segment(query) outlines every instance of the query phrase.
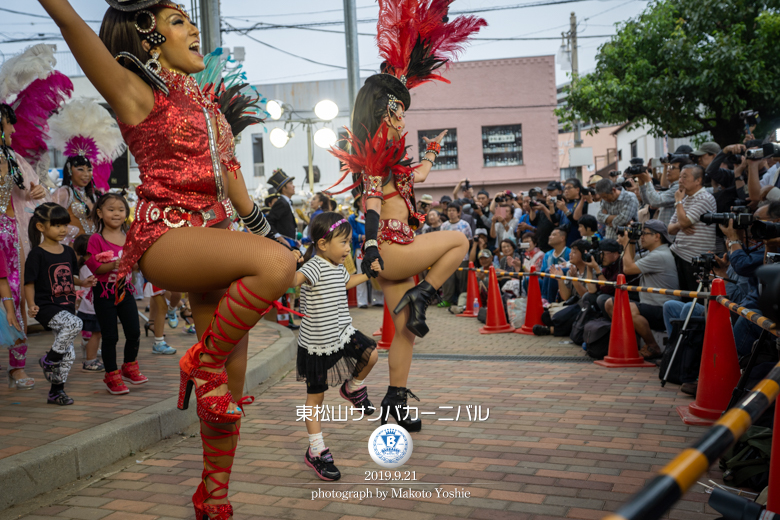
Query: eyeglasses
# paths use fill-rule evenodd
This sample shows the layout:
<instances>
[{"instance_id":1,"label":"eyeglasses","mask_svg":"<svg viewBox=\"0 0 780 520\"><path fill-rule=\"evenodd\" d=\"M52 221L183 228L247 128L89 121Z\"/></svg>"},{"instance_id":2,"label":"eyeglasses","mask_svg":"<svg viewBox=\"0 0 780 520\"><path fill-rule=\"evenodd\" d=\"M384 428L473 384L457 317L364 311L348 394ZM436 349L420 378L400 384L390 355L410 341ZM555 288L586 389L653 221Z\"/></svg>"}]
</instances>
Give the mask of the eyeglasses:
<instances>
[{"instance_id":1,"label":"eyeglasses","mask_svg":"<svg viewBox=\"0 0 780 520\"><path fill-rule=\"evenodd\" d=\"M640 235L643 236L651 236L656 234L656 233L651 231L649 232L644 232Z\"/></svg>"}]
</instances>

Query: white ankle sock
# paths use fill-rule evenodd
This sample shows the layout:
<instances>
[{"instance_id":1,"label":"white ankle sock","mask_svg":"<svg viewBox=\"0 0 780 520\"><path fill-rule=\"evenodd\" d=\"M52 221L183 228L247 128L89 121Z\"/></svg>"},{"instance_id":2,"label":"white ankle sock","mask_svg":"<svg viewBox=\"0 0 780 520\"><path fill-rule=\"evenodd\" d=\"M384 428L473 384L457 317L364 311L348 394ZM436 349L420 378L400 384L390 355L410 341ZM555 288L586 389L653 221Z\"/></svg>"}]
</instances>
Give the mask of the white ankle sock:
<instances>
[{"instance_id":1,"label":"white ankle sock","mask_svg":"<svg viewBox=\"0 0 780 520\"><path fill-rule=\"evenodd\" d=\"M309 434L310 449L313 455L318 456L321 452L325 450L325 446L322 432L315 434Z\"/></svg>"},{"instance_id":2,"label":"white ankle sock","mask_svg":"<svg viewBox=\"0 0 780 520\"><path fill-rule=\"evenodd\" d=\"M349 381L347 386L349 391L352 392L356 391L361 385L363 385L364 380L361 380L354 378L353 379Z\"/></svg>"},{"instance_id":3,"label":"white ankle sock","mask_svg":"<svg viewBox=\"0 0 780 520\"><path fill-rule=\"evenodd\" d=\"M161 338L155 337L154 340L155 344L161 343L165 341L164 337L159 337Z\"/></svg>"}]
</instances>

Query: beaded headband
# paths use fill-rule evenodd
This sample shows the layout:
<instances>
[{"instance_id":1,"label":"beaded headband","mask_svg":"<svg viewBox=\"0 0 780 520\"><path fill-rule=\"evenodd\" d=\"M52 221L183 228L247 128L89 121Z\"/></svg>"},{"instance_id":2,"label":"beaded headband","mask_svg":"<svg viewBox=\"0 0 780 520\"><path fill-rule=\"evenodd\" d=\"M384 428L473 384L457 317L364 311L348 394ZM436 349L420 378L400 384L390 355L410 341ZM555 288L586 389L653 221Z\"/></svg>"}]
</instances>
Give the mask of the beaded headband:
<instances>
[{"instance_id":1,"label":"beaded headband","mask_svg":"<svg viewBox=\"0 0 780 520\"><path fill-rule=\"evenodd\" d=\"M330 227L328 233L327 232L325 236L327 236L331 234L334 230L344 223L345 223L349 222L345 219L341 219L335 223Z\"/></svg>"}]
</instances>

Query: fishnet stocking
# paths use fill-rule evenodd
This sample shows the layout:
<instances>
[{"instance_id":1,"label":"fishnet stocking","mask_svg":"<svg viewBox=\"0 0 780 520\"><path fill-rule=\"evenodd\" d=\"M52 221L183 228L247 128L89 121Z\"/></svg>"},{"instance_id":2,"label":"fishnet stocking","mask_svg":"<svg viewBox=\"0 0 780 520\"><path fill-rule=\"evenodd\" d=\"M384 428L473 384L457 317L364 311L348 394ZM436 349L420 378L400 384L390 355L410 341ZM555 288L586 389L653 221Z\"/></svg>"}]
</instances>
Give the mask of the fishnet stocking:
<instances>
[{"instance_id":1,"label":"fishnet stocking","mask_svg":"<svg viewBox=\"0 0 780 520\"><path fill-rule=\"evenodd\" d=\"M246 331L254 326L268 305L258 298L272 301L281 296L291 284L295 271L295 258L286 248L271 240L245 233L238 233L212 228L181 228L170 230L153 244L139 262L145 277L155 285L169 290L190 293L193 318L200 338L210 329L214 335L207 339L209 350L219 351L211 356L202 356L205 362L225 363L228 376L228 388L236 401L242 397L247 357ZM238 436L225 433L236 431L240 423L212 425L201 421L201 430L204 443L204 469L231 468ZM218 471L207 476L204 471L204 481L207 491L217 493L207 502L222 503L227 500L227 492L218 491L226 488L229 478L228 471ZM219 388L212 393L217 396L225 391Z\"/></svg>"}]
</instances>

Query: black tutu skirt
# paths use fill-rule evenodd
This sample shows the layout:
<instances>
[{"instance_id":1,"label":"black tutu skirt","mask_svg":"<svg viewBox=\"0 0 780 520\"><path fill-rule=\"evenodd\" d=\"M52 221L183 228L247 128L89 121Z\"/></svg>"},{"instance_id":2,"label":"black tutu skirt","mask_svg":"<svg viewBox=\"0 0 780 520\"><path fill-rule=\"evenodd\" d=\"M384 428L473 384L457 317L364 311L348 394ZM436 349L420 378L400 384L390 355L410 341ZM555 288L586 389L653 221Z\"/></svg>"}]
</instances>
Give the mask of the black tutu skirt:
<instances>
[{"instance_id":1,"label":"black tutu skirt","mask_svg":"<svg viewBox=\"0 0 780 520\"><path fill-rule=\"evenodd\" d=\"M348 342L338 351L325 355L310 354L305 347L299 346L297 354L297 381L307 381L307 393L311 394L322 393L330 387L341 385L344 381L354 379L367 365L372 353L377 346L375 341L356 330Z\"/></svg>"}]
</instances>

